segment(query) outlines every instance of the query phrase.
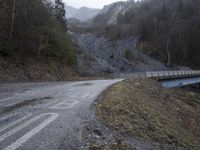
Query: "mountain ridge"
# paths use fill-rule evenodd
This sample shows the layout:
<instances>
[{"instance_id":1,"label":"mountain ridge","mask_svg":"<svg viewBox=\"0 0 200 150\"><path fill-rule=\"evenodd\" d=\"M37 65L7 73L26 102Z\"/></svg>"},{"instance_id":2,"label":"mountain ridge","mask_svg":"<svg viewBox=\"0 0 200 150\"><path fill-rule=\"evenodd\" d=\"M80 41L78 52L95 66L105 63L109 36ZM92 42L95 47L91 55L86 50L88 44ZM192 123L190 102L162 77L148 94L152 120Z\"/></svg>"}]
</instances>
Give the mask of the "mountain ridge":
<instances>
[{"instance_id":1,"label":"mountain ridge","mask_svg":"<svg viewBox=\"0 0 200 150\"><path fill-rule=\"evenodd\" d=\"M82 7L78 9L79 8L75 8L71 6L67 5L65 8L66 10L66 14L67 18L72 18L79 19L79 20L84 22L90 19L91 19L97 15L100 11L100 9L91 8L87 7Z\"/></svg>"}]
</instances>

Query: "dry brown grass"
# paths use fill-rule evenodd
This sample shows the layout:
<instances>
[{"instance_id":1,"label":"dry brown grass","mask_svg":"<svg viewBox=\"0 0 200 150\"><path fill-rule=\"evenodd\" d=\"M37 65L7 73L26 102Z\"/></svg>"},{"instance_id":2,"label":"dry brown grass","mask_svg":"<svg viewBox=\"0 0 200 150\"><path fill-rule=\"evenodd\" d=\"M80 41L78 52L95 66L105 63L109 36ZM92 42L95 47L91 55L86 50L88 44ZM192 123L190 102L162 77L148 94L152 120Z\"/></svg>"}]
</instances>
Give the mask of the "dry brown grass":
<instances>
[{"instance_id":1,"label":"dry brown grass","mask_svg":"<svg viewBox=\"0 0 200 150\"><path fill-rule=\"evenodd\" d=\"M168 144L173 145L178 148L191 149L196 150L200 148L200 95L195 93L178 90L171 90L162 88L156 81L144 79L136 79L134 80L127 80L116 84L108 89L108 91L104 93L100 101L98 102L96 110L96 114L106 122L110 126L114 128L121 133L123 133L150 141L155 142L162 144Z\"/></svg>"},{"instance_id":2,"label":"dry brown grass","mask_svg":"<svg viewBox=\"0 0 200 150\"><path fill-rule=\"evenodd\" d=\"M137 150L131 146L127 144L125 144L114 142L115 143L110 143L102 145L98 145L97 143L97 145L93 144L92 143L89 149L90 150Z\"/></svg>"}]
</instances>

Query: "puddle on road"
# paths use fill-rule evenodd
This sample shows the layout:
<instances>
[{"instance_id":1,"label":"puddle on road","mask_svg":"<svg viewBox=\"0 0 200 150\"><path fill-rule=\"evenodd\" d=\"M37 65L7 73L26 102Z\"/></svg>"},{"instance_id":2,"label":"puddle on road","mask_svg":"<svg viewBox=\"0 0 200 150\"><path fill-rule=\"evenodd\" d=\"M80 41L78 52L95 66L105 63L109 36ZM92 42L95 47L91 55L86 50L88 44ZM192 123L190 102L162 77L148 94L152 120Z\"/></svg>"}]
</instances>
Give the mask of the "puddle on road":
<instances>
[{"instance_id":1,"label":"puddle on road","mask_svg":"<svg viewBox=\"0 0 200 150\"><path fill-rule=\"evenodd\" d=\"M14 110L18 108L24 107L27 106L33 106L38 105L36 106L41 105L48 103L49 100L54 98L52 97L38 97L40 98L36 98L29 100L25 100L21 102L11 106L1 107L0 108L0 114L6 113Z\"/></svg>"},{"instance_id":2,"label":"puddle on road","mask_svg":"<svg viewBox=\"0 0 200 150\"><path fill-rule=\"evenodd\" d=\"M41 98L37 98L33 99L33 100L30 104L30 106L36 106L41 105L48 104L48 102L52 99L54 98L52 97L39 97Z\"/></svg>"},{"instance_id":3,"label":"puddle on road","mask_svg":"<svg viewBox=\"0 0 200 150\"><path fill-rule=\"evenodd\" d=\"M94 84L90 82L88 82L84 83L75 85L73 86L89 86L94 85Z\"/></svg>"}]
</instances>

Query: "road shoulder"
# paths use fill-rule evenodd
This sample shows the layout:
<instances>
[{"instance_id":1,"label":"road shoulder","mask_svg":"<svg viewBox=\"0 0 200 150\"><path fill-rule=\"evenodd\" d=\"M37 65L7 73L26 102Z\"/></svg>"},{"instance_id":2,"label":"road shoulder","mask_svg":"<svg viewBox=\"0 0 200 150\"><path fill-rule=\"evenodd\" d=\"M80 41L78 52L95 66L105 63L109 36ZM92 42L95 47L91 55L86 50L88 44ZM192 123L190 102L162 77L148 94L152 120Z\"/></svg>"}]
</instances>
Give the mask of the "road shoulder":
<instances>
[{"instance_id":1,"label":"road shoulder","mask_svg":"<svg viewBox=\"0 0 200 150\"><path fill-rule=\"evenodd\" d=\"M102 94L97 102L95 111L96 119L100 121L102 125L93 128L92 124L92 134L95 134L97 138L91 142L91 148L98 149L99 146L102 149L107 149L108 145L111 150L113 146L123 146L125 143L125 149L131 145L133 150L134 148L145 149L167 149L171 148L178 149L198 149L200 125L199 115L200 107L200 96L192 92L188 92L181 90L175 90L163 89L156 81L145 79L136 79L132 80L128 80L115 84ZM103 125L107 128L102 131ZM105 133L109 131L110 133Z\"/></svg>"}]
</instances>

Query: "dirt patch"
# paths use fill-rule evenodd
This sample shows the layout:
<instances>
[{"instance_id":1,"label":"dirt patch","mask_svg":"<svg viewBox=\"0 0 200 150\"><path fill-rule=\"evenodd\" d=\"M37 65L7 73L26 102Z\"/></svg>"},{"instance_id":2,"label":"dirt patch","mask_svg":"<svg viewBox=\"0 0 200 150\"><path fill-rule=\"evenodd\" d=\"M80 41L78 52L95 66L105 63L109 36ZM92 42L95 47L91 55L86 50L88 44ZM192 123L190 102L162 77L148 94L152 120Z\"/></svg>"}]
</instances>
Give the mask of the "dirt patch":
<instances>
[{"instance_id":1,"label":"dirt patch","mask_svg":"<svg viewBox=\"0 0 200 150\"><path fill-rule=\"evenodd\" d=\"M176 149L192 149L196 150L200 148L200 95L191 92L187 92L182 90L171 90L162 88L156 81L144 79L137 79L133 80L127 80L116 84L108 89L108 91L103 94L101 99L98 103L96 109L96 115L104 120L109 126L114 128L118 133L131 136L140 138L144 140L157 143L161 145L172 145Z\"/></svg>"},{"instance_id":2,"label":"dirt patch","mask_svg":"<svg viewBox=\"0 0 200 150\"><path fill-rule=\"evenodd\" d=\"M86 83L79 84L77 85L73 85L76 86L90 86L94 84L90 82L86 82Z\"/></svg>"}]
</instances>

